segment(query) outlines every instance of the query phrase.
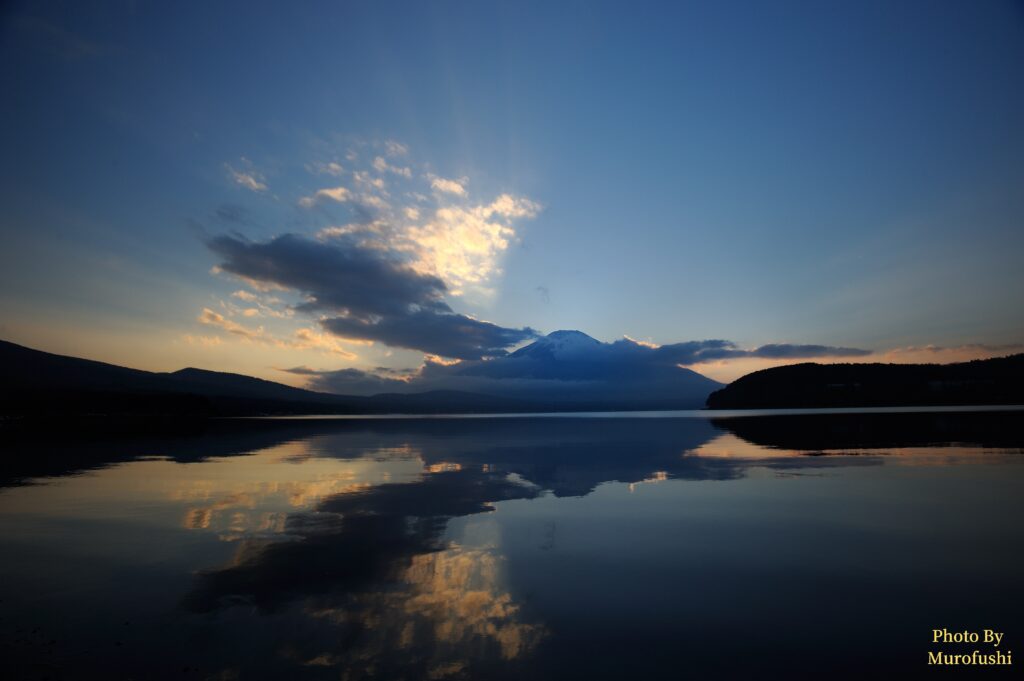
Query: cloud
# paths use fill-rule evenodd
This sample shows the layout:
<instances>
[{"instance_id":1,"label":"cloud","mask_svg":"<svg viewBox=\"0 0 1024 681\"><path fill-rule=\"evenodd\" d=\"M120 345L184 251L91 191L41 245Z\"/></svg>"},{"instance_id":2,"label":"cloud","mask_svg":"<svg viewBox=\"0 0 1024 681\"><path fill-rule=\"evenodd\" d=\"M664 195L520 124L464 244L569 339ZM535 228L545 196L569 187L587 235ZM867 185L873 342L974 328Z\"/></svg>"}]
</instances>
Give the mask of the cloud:
<instances>
[{"instance_id":1,"label":"cloud","mask_svg":"<svg viewBox=\"0 0 1024 681\"><path fill-rule=\"evenodd\" d=\"M299 350L316 350L340 356L344 359L351 360L357 359L357 355L343 348L337 339L308 328L299 328L293 334L293 338L286 342L287 346Z\"/></svg>"},{"instance_id":2,"label":"cloud","mask_svg":"<svg viewBox=\"0 0 1024 681\"><path fill-rule=\"evenodd\" d=\"M358 356L342 347L337 339L310 329L302 328L295 331L292 338L279 338L267 332L262 326L254 328L246 326L208 308L204 308L198 318L201 323L219 328L228 333L239 337L248 342L253 342L285 349L306 350L315 350L335 355L347 360L356 360ZM192 344L215 345L219 343L208 342L193 343L193 337L189 336L185 339Z\"/></svg>"},{"instance_id":3,"label":"cloud","mask_svg":"<svg viewBox=\"0 0 1024 681\"><path fill-rule=\"evenodd\" d=\"M832 357L838 358L863 357L872 354L871 350L843 347L816 345L768 344L752 350L745 356L775 359Z\"/></svg>"},{"instance_id":4,"label":"cloud","mask_svg":"<svg viewBox=\"0 0 1024 681\"><path fill-rule=\"evenodd\" d=\"M498 258L508 247L516 232L507 220L518 218L534 218L540 209L539 204L507 194L503 194L490 203L473 206L441 206L422 224L409 227L406 233L419 255L419 268L437 275L450 284L454 294L459 295L469 286L486 292L485 283L498 272Z\"/></svg>"},{"instance_id":5,"label":"cloud","mask_svg":"<svg viewBox=\"0 0 1024 681\"><path fill-rule=\"evenodd\" d=\"M266 191L266 182L263 176L251 168L252 164L246 159L242 159L242 163L246 166L246 170L238 170L225 162L224 167L227 171L227 175L238 185L243 186L252 191Z\"/></svg>"},{"instance_id":6,"label":"cloud","mask_svg":"<svg viewBox=\"0 0 1024 681\"><path fill-rule=\"evenodd\" d=\"M311 207L323 199L328 199L338 202L346 202L352 199L352 194L349 189L343 186L320 189L310 196L302 197L298 202L304 207Z\"/></svg>"},{"instance_id":7,"label":"cloud","mask_svg":"<svg viewBox=\"0 0 1024 681\"><path fill-rule=\"evenodd\" d=\"M494 295L493 280L501 274L501 257L516 237L514 221L535 218L542 206L526 198L504 192L489 201L468 201L467 178L453 180L430 175L414 177L410 168L391 159L408 155L407 147L391 140L371 145L385 153L373 156L370 167L360 168L357 156L348 157L352 183L322 188L300 198L299 205L310 208L326 200L345 204L352 214L352 223L323 225L312 237L289 232L265 242L254 242L236 234L210 238L206 245L222 259L212 271L235 275L257 291L292 291L304 299L284 310L264 300L235 297L248 303L245 310L232 307L228 317L279 317L296 312L313 313L324 332L351 342L376 342L448 358L477 359L505 354L507 349L537 335L529 328L512 329L454 311L448 301L461 295L481 303ZM389 192L382 173L434 186L431 196L416 191ZM337 176L343 170L339 164L318 162L309 165L310 171ZM241 330L222 327L227 332L242 335Z\"/></svg>"},{"instance_id":8,"label":"cloud","mask_svg":"<svg viewBox=\"0 0 1024 681\"><path fill-rule=\"evenodd\" d=\"M654 349L659 355L672 358L679 364L687 366L726 359L747 358L780 359L808 359L830 357L862 357L870 355L874 351L861 349L820 345L794 344L768 344L752 349L744 349L729 340L712 340L694 341L658 346Z\"/></svg>"},{"instance_id":9,"label":"cloud","mask_svg":"<svg viewBox=\"0 0 1024 681\"><path fill-rule=\"evenodd\" d=\"M341 176L344 172L344 168L336 162L315 162L310 164L307 169L314 173L335 176Z\"/></svg>"},{"instance_id":10,"label":"cloud","mask_svg":"<svg viewBox=\"0 0 1024 681\"><path fill-rule=\"evenodd\" d=\"M455 313L444 299L448 287L439 277L419 271L408 264L400 251L365 246L358 232L344 232L327 239L318 240L287 233L263 244L225 235L210 239L206 245L223 260L217 268L249 281L299 292L305 300L297 309L308 312L324 312L338 315L320 320L322 327L336 336L365 341L378 341L391 346L418 350L447 357L478 358L504 354L506 348L536 336L532 328L510 329Z\"/></svg>"},{"instance_id":11,"label":"cloud","mask_svg":"<svg viewBox=\"0 0 1024 681\"><path fill-rule=\"evenodd\" d=\"M362 319L375 315L381 316L405 314L410 306L443 312L451 311L443 299L446 287L439 278L417 272L389 252L361 247L355 241L353 234L346 234L327 241L318 241L294 234L286 234L263 243L247 241L233 236L219 236L208 241L207 246L224 260L219 264L221 270L246 278L297 291L307 297L302 309L321 311L338 311Z\"/></svg>"},{"instance_id":12,"label":"cloud","mask_svg":"<svg viewBox=\"0 0 1024 681\"><path fill-rule=\"evenodd\" d=\"M373 167L380 172L389 172L407 178L411 178L412 174L410 167L399 167L391 165L382 157L378 156L373 160Z\"/></svg>"},{"instance_id":13,"label":"cloud","mask_svg":"<svg viewBox=\"0 0 1024 681\"><path fill-rule=\"evenodd\" d=\"M405 145L393 140L388 140L384 142L386 153L389 157L404 156L408 154L408 147Z\"/></svg>"},{"instance_id":14,"label":"cloud","mask_svg":"<svg viewBox=\"0 0 1024 681\"><path fill-rule=\"evenodd\" d=\"M208 308L204 308L197 320L204 324L218 327L229 333L236 335L249 340L264 342L270 342L270 338L266 337L262 328L252 328L239 324Z\"/></svg>"},{"instance_id":15,"label":"cloud","mask_svg":"<svg viewBox=\"0 0 1024 681\"><path fill-rule=\"evenodd\" d=\"M461 178L458 180L447 179L433 175L428 175L432 188L437 191L462 197L467 195L465 187L468 178Z\"/></svg>"},{"instance_id":16,"label":"cloud","mask_svg":"<svg viewBox=\"0 0 1024 681\"><path fill-rule=\"evenodd\" d=\"M197 336L189 334L182 335L183 340L190 345L195 345L207 347L213 347L221 345L224 341L218 336Z\"/></svg>"},{"instance_id":17,"label":"cloud","mask_svg":"<svg viewBox=\"0 0 1024 681\"><path fill-rule=\"evenodd\" d=\"M293 311L283 305L283 301L276 297L259 294L244 290L239 290L232 292L231 297L240 300L253 306L246 310L246 316L259 316L279 318L288 318L293 316Z\"/></svg>"},{"instance_id":18,"label":"cloud","mask_svg":"<svg viewBox=\"0 0 1024 681\"><path fill-rule=\"evenodd\" d=\"M383 190L385 187L385 181L381 178L371 176L367 171L357 171L353 173L353 178L356 183L371 190Z\"/></svg>"},{"instance_id":19,"label":"cloud","mask_svg":"<svg viewBox=\"0 0 1024 681\"><path fill-rule=\"evenodd\" d=\"M483 216L488 218L495 214L508 218L527 218L532 219L538 214L541 209L540 204L534 202L523 198L518 198L506 193L501 195L490 204L484 207L482 211Z\"/></svg>"},{"instance_id":20,"label":"cloud","mask_svg":"<svg viewBox=\"0 0 1024 681\"><path fill-rule=\"evenodd\" d=\"M536 332L528 327L520 329L505 328L489 322L479 320L460 314L440 314L432 310L418 310L409 314L386 317L376 321L366 321L351 317L326 319L321 322L324 328L340 336L351 338L380 341L390 346L417 350L445 357L464 359L475 359L504 355L506 348L536 337Z\"/></svg>"},{"instance_id":21,"label":"cloud","mask_svg":"<svg viewBox=\"0 0 1024 681\"><path fill-rule=\"evenodd\" d=\"M428 174L422 177L435 189L431 196L409 190L393 196L387 190L385 180L374 173L393 173L412 180L412 170L392 164L387 157L407 154L408 150L392 142L385 143L387 156L374 156L371 169L353 169L351 186L324 188L299 199L299 205L309 208L325 200L347 203L356 216L353 225L333 225L320 229L319 236L325 237L362 231L364 246L403 253L408 264L417 271L439 277L446 283L448 296L472 296L480 303L494 296L491 280L500 274L500 258L516 237L515 221L535 218L541 210L541 205L525 197L504 193L488 202L467 202L466 178L454 180Z\"/></svg>"}]
</instances>

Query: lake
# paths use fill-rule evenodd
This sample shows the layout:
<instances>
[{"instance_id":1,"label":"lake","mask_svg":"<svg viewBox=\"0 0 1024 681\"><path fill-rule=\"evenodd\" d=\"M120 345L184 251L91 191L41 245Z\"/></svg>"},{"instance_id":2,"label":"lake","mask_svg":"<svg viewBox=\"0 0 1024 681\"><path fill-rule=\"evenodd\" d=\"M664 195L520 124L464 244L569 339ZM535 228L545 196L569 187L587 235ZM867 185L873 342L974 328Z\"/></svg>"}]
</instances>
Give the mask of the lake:
<instances>
[{"instance_id":1,"label":"lake","mask_svg":"<svg viewBox=\"0 0 1024 681\"><path fill-rule=\"evenodd\" d=\"M128 429L115 436L92 427L41 426L5 435L0 494L0 635L5 678L94 679L419 679L844 678L937 674L928 653L1009 653L1020 647L1024 628L1024 420L1020 411L896 411L880 413L711 414L571 417L231 420ZM1001 633L1001 644L933 642L933 629ZM1010 666L985 669L984 674L1014 671Z\"/></svg>"}]
</instances>

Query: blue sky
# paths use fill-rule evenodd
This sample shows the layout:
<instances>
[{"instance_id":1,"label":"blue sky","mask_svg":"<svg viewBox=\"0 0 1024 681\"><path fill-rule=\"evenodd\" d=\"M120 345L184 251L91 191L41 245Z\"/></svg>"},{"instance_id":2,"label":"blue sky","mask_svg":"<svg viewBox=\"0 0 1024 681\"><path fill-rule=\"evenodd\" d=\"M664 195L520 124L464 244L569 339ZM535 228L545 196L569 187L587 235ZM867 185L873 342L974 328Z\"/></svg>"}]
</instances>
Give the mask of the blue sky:
<instances>
[{"instance_id":1,"label":"blue sky","mask_svg":"<svg viewBox=\"0 0 1024 681\"><path fill-rule=\"evenodd\" d=\"M0 13L0 231L0 337L46 349L154 369L205 366L293 381L281 367L410 369L448 345L402 340L417 333L418 317L351 320L347 288L334 306L302 307L338 282L283 283L263 270L241 280L210 241L230 234L255 247L287 234L333 250L328 257L383 253L424 282L441 281L426 294L448 327L467 319L492 323L485 349L527 340L524 327L544 332L573 327L607 342L627 336L656 345L721 338L748 349L777 342L873 350L869 358L942 361L1009 352L1024 340L1024 10L1019 3L987 2L543 3L277 3L13 3ZM725 380L769 361L752 359L701 364L693 368Z\"/></svg>"}]
</instances>

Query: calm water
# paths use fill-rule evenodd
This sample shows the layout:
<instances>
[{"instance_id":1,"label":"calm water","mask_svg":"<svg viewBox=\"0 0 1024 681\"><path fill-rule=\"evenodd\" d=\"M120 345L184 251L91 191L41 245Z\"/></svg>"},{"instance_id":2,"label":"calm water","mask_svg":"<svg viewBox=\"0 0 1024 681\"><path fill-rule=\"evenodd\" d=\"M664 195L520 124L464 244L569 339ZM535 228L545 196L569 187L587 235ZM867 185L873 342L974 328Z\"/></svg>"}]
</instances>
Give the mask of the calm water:
<instances>
[{"instance_id":1,"label":"calm water","mask_svg":"<svg viewBox=\"0 0 1024 681\"><path fill-rule=\"evenodd\" d=\"M223 422L155 435L55 437L60 425L5 439L0 494L0 655L6 678L334 679L809 678L937 672L925 666L929 650L963 652L983 646L933 646L932 629L1005 631L1001 651L1019 650L1019 664L1024 664L1024 430L1020 413L932 413L765 415L734 418L542 418Z\"/></svg>"}]
</instances>

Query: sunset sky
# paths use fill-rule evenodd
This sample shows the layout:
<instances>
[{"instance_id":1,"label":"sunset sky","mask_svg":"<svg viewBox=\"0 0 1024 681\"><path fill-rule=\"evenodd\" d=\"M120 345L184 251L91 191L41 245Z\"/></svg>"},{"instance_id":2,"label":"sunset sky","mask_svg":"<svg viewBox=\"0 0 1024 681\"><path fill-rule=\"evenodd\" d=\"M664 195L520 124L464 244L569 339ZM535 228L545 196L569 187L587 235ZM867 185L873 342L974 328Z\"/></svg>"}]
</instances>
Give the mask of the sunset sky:
<instances>
[{"instance_id":1,"label":"sunset sky","mask_svg":"<svg viewBox=\"0 0 1024 681\"><path fill-rule=\"evenodd\" d=\"M680 363L722 381L761 367L796 361L948 361L1024 352L1024 5L1011 2L885 2L535 3L405 2L271 3L7 3L0 13L0 338L40 349L157 371L197 366L302 385L313 372L354 369L372 376L401 377L423 365L495 357L557 329L579 329L602 341L678 346Z\"/></svg>"}]
</instances>

